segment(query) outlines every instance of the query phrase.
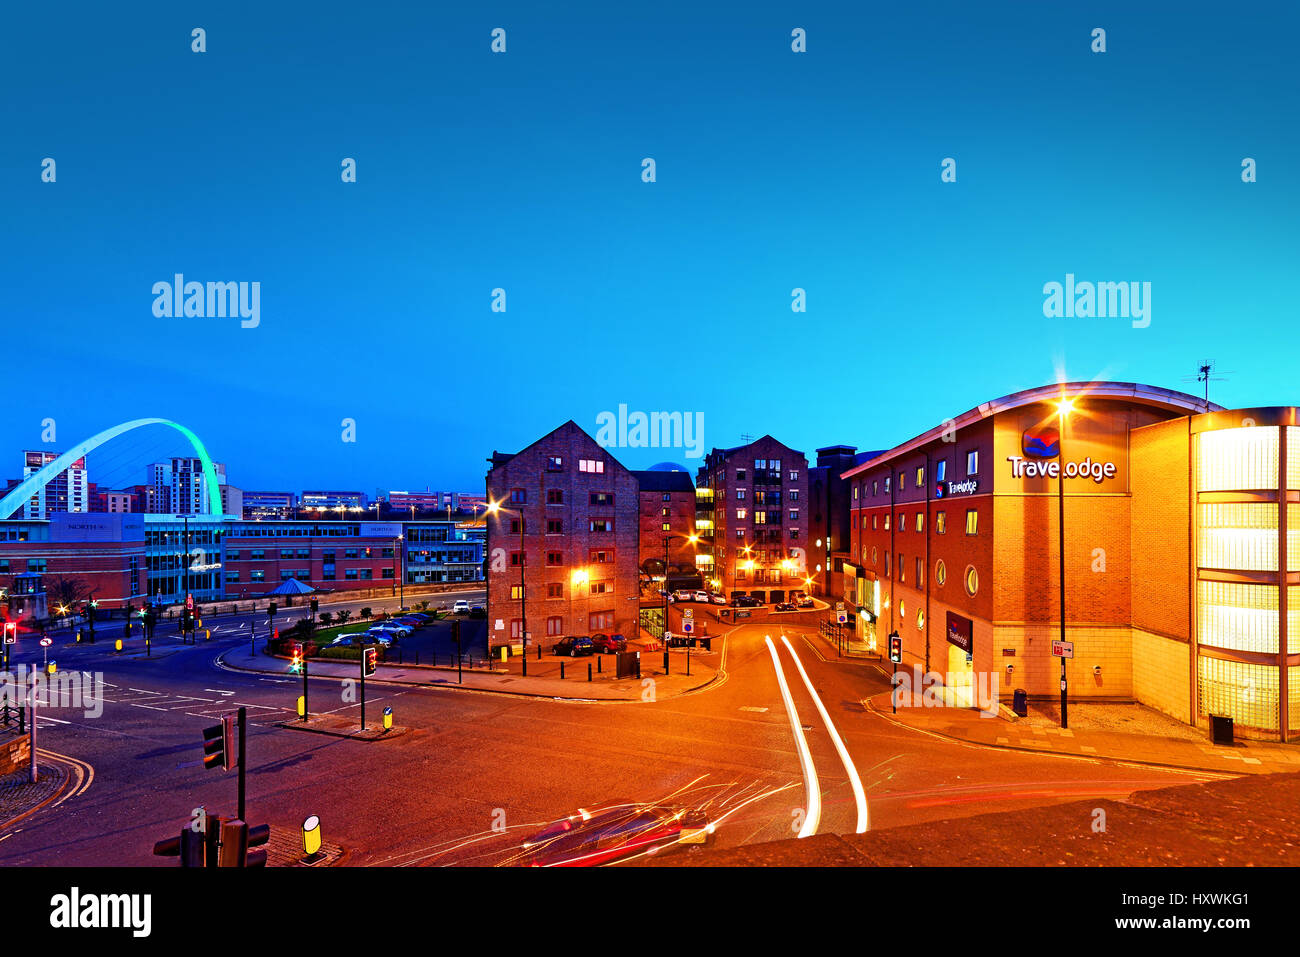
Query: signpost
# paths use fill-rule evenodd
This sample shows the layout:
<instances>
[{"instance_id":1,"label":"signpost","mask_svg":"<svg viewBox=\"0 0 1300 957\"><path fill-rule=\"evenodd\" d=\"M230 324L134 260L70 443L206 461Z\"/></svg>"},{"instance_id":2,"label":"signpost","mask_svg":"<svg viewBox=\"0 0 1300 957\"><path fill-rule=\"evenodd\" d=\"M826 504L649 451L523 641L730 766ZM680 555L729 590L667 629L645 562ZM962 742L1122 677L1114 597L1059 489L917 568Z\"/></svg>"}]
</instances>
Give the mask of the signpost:
<instances>
[{"instance_id":1,"label":"signpost","mask_svg":"<svg viewBox=\"0 0 1300 957\"><path fill-rule=\"evenodd\" d=\"M377 650L373 645L362 648L361 667L360 698L361 711L360 716L361 730L364 731L366 727L365 716L365 678L375 674L377 661Z\"/></svg>"},{"instance_id":2,"label":"signpost","mask_svg":"<svg viewBox=\"0 0 1300 957\"><path fill-rule=\"evenodd\" d=\"M1057 657L1072 659L1074 656L1074 643L1070 641L1064 641L1057 639L1053 639L1051 646L1051 655Z\"/></svg>"},{"instance_id":3,"label":"signpost","mask_svg":"<svg viewBox=\"0 0 1300 957\"><path fill-rule=\"evenodd\" d=\"M43 650L43 671L48 672L48 647L53 644L53 639L47 636L41 638L39 643Z\"/></svg>"}]
</instances>

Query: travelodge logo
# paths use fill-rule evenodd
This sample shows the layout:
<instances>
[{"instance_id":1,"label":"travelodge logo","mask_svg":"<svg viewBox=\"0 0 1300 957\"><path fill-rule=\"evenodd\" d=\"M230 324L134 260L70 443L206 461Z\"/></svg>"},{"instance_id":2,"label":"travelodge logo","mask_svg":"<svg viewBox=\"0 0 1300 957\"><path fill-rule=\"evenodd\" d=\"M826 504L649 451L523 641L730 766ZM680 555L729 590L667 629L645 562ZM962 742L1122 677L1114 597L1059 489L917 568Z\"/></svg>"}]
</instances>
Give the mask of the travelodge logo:
<instances>
[{"instance_id":1,"label":"travelodge logo","mask_svg":"<svg viewBox=\"0 0 1300 957\"><path fill-rule=\"evenodd\" d=\"M1054 425L1045 425L1035 428L1026 429L1022 434L1022 448L1025 455L1034 458L1056 458L1060 453L1060 439L1058 427Z\"/></svg>"}]
</instances>

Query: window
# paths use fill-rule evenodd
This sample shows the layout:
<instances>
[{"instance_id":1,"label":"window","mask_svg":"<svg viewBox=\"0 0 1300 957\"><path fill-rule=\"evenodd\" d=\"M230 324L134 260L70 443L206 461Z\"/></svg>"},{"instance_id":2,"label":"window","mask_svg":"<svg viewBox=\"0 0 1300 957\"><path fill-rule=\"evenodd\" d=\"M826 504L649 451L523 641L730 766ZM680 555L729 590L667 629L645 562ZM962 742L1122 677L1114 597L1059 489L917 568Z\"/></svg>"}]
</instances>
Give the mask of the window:
<instances>
[{"instance_id":1,"label":"window","mask_svg":"<svg viewBox=\"0 0 1300 957\"><path fill-rule=\"evenodd\" d=\"M871 562L873 566L877 564L877 548L873 546L871 550Z\"/></svg>"},{"instance_id":2,"label":"window","mask_svg":"<svg viewBox=\"0 0 1300 957\"><path fill-rule=\"evenodd\" d=\"M564 564L563 552L553 551L549 551L547 554L546 564L549 566L560 566Z\"/></svg>"},{"instance_id":3,"label":"window","mask_svg":"<svg viewBox=\"0 0 1300 957\"><path fill-rule=\"evenodd\" d=\"M899 583L905 583L906 581L905 571L906 567L903 553L898 553L898 579Z\"/></svg>"},{"instance_id":4,"label":"window","mask_svg":"<svg viewBox=\"0 0 1300 957\"><path fill-rule=\"evenodd\" d=\"M789 473L789 481L793 483L798 482L799 478L799 472L796 470L791 470Z\"/></svg>"},{"instance_id":5,"label":"window","mask_svg":"<svg viewBox=\"0 0 1300 957\"><path fill-rule=\"evenodd\" d=\"M559 504L563 504L563 490L559 489L547 489L547 505Z\"/></svg>"},{"instance_id":6,"label":"window","mask_svg":"<svg viewBox=\"0 0 1300 957\"><path fill-rule=\"evenodd\" d=\"M890 491L890 477L887 476L884 481L884 491L887 495Z\"/></svg>"},{"instance_id":7,"label":"window","mask_svg":"<svg viewBox=\"0 0 1300 957\"><path fill-rule=\"evenodd\" d=\"M605 470L604 467L605 464L603 460L582 459L579 463L579 471L597 474L603 474Z\"/></svg>"},{"instance_id":8,"label":"window","mask_svg":"<svg viewBox=\"0 0 1300 957\"><path fill-rule=\"evenodd\" d=\"M345 551L345 559L354 559L358 558L358 548L347 548ZM283 552L281 557L284 557Z\"/></svg>"},{"instance_id":9,"label":"window","mask_svg":"<svg viewBox=\"0 0 1300 957\"><path fill-rule=\"evenodd\" d=\"M391 567L386 567L382 569L382 579L395 579L395 570Z\"/></svg>"},{"instance_id":10,"label":"window","mask_svg":"<svg viewBox=\"0 0 1300 957\"><path fill-rule=\"evenodd\" d=\"M668 522L663 522L661 528L661 530L665 532L671 531L671 524Z\"/></svg>"},{"instance_id":11,"label":"window","mask_svg":"<svg viewBox=\"0 0 1300 957\"><path fill-rule=\"evenodd\" d=\"M906 487L906 471L900 470L898 474L898 489L901 493Z\"/></svg>"},{"instance_id":12,"label":"window","mask_svg":"<svg viewBox=\"0 0 1300 957\"><path fill-rule=\"evenodd\" d=\"M549 616L546 621L546 634L549 636L560 636L563 632L563 619L559 616Z\"/></svg>"},{"instance_id":13,"label":"window","mask_svg":"<svg viewBox=\"0 0 1300 957\"><path fill-rule=\"evenodd\" d=\"M524 524L520 519L516 518L511 520L510 525L510 534L522 534L524 528Z\"/></svg>"},{"instance_id":14,"label":"window","mask_svg":"<svg viewBox=\"0 0 1300 957\"><path fill-rule=\"evenodd\" d=\"M563 599L563 587L562 583L547 583L547 599Z\"/></svg>"},{"instance_id":15,"label":"window","mask_svg":"<svg viewBox=\"0 0 1300 957\"><path fill-rule=\"evenodd\" d=\"M917 512L915 516L915 531L919 533L924 531L924 512Z\"/></svg>"},{"instance_id":16,"label":"window","mask_svg":"<svg viewBox=\"0 0 1300 957\"><path fill-rule=\"evenodd\" d=\"M281 549L279 553L280 559L294 559L294 553L293 549Z\"/></svg>"},{"instance_id":17,"label":"window","mask_svg":"<svg viewBox=\"0 0 1300 957\"><path fill-rule=\"evenodd\" d=\"M240 579L238 571L225 571L225 581L228 583L237 583Z\"/></svg>"},{"instance_id":18,"label":"window","mask_svg":"<svg viewBox=\"0 0 1300 957\"><path fill-rule=\"evenodd\" d=\"M859 500L860 494L860 484L854 484L852 491L852 497L854 501Z\"/></svg>"},{"instance_id":19,"label":"window","mask_svg":"<svg viewBox=\"0 0 1300 957\"><path fill-rule=\"evenodd\" d=\"M523 585L511 585L511 594L510 596L512 600L520 600L524 598L525 593L525 589Z\"/></svg>"},{"instance_id":20,"label":"window","mask_svg":"<svg viewBox=\"0 0 1300 957\"><path fill-rule=\"evenodd\" d=\"M591 613L588 618L588 625L590 630L612 629L614 626L614 615L613 611L601 611Z\"/></svg>"},{"instance_id":21,"label":"window","mask_svg":"<svg viewBox=\"0 0 1300 957\"><path fill-rule=\"evenodd\" d=\"M518 567L524 564L524 553L517 551L512 551L510 557L510 562L511 566Z\"/></svg>"},{"instance_id":22,"label":"window","mask_svg":"<svg viewBox=\"0 0 1300 957\"><path fill-rule=\"evenodd\" d=\"M878 516L874 514L871 517L871 526L872 530L877 530L878 524Z\"/></svg>"},{"instance_id":23,"label":"window","mask_svg":"<svg viewBox=\"0 0 1300 957\"><path fill-rule=\"evenodd\" d=\"M975 475L978 471L978 450L972 450L967 453L967 475Z\"/></svg>"},{"instance_id":24,"label":"window","mask_svg":"<svg viewBox=\"0 0 1300 957\"><path fill-rule=\"evenodd\" d=\"M924 466L918 466L915 471L915 487L919 488L923 486L924 482L925 470Z\"/></svg>"},{"instance_id":25,"label":"window","mask_svg":"<svg viewBox=\"0 0 1300 957\"><path fill-rule=\"evenodd\" d=\"M229 549L227 552L227 560L239 560L240 555L240 551L237 549Z\"/></svg>"},{"instance_id":26,"label":"window","mask_svg":"<svg viewBox=\"0 0 1300 957\"><path fill-rule=\"evenodd\" d=\"M612 593L614 589L612 581L606 580L592 582L590 586L590 594L595 595Z\"/></svg>"},{"instance_id":27,"label":"window","mask_svg":"<svg viewBox=\"0 0 1300 957\"><path fill-rule=\"evenodd\" d=\"M919 609L917 616L917 629L923 631L925 626L925 614L924 609Z\"/></svg>"},{"instance_id":28,"label":"window","mask_svg":"<svg viewBox=\"0 0 1300 957\"><path fill-rule=\"evenodd\" d=\"M935 570L935 580L938 585L942 586L946 581L946 566L943 560L941 559L936 561Z\"/></svg>"},{"instance_id":29,"label":"window","mask_svg":"<svg viewBox=\"0 0 1300 957\"><path fill-rule=\"evenodd\" d=\"M546 468L547 471L563 471L563 461L561 456L548 456Z\"/></svg>"},{"instance_id":30,"label":"window","mask_svg":"<svg viewBox=\"0 0 1300 957\"><path fill-rule=\"evenodd\" d=\"M589 554L591 562L597 564L609 563L613 561L613 550L600 549L598 550L591 550Z\"/></svg>"},{"instance_id":31,"label":"window","mask_svg":"<svg viewBox=\"0 0 1300 957\"><path fill-rule=\"evenodd\" d=\"M258 569L250 571L250 582L265 582L265 571Z\"/></svg>"},{"instance_id":32,"label":"window","mask_svg":"<svg viewBox=\"0 0 1300 957\"><path fill-rule=\"evenodd\" d=\"M510 626L510 637L513 639L522 639L523 635L522 626L522 621L519 619L512 619Z\"/></svg>"},{"instance_id":33,"label":"window","mask_svg":"<svg viewBox=\"0 0 1300 957\"><path fill-rule=\"evenodd\" d=\"M667 502L671 501L671 493L664 493L662 496L662 501Z\"/></svg>"},{"instance_id":34,"label":"window","mask_svg":"<svg viewBox=\"0 0 1300 957\"><path fill-rule=\"evenodd\" d=\"M591 519L589 531L593 532L611 532L615 529L613 519Z\"/></svg>"},{"instance_id":35,"label":"window","mask_svg":"<svg viewBox=\"0 0 1300 957\"><path fill-rule=\"evenodd\" d=\"M252 549L250 552L250 560L265 560L265 549Z\"/></svg>"},{"instance_id":36,"label":"window","mask_svg":"<svg viewBox=\"0 0 1300 957\"><path fill-rule=\"evenodd\" d=\"M736 516L737 520L745 520L747 516L747 510L742 508L736 510Z\"/></svg>"},{"instance_id":37,"label":"window","mask_svg":"<svg viewBox=\"0 0 1300 957\"><path fill-rule=\"evenodd\" d=\"M905 618L906 614L905 603L901 598L898 603L898 613L900 620Z\"/></svg>"},{"instance_id":38,"label":"window","mask_svg":"<svg viewBox=\"0 0 1300 957\"><path fill-rule=\"evenodd\" d=\"M395 557L394 547L386 547L382 549L382 558L391 558ZM298 557L301 558L309 558L310 556L309 550L299 550Z\"/></svg>"},{"instance_id":39,"label":"window","mask_svg":"<svg viewBox=\"0 0 1300 957\"><path fill-rule=\"evenodd\" d=\"M746 496L746 490L742 488L737 488L735 492L735 496L736 500L744 500Z\"/></svg>"},{"instance_id":40,"label":"window","mask_svg":"<svg viewBox=\"0 0 1300 957\"><path fill-rule=\"evenodd\" d=\"M590 504L594 506L612 506L615 501L614 493L604 492L594 492L590 494Z\"/></svg>"},{"instance_id":41,"label":"window","mask_svg":"<svg viewBox=\"0 0 1300 957\"><path fill-rule=\"evenodd\" d=\"M884 567L883 571L885 577L890 577L890 553L886 552L884 556Z\"/></svg>"},{"instance_id":42,"label":"window","mask_svg":"<svg viewBox=\"0 0 1300 957\"><path fill-rule=\"evenodd\" d=\"M978 588L978 575L975 567L972 565L967 567L965 574L965 587L968 594L973 597L976 593Z\"/></svg>"},{"instance_id":43,"label":"window","mask_svg":"<svg viewBox=\"0 0 1300 957\"><path fill-rule=\"evenodd\" d=\"M669 507L665 507L661 509L661 516L665 518L670 516L671 512Z\"/></svg>"},{"instance_id":44,"label":"window","mask_svg":"<svg viewBox=\"0 0 1300 957\"><path fill-rule=\"evenodd\" d=\"M798 521L799 517L799 511L796 509L790 509L789 512L789 519L792 521Z\"/></svg>"},{"instance_id":45,"label":"window","mask_svg":"<svg viewBox=\"0 0 1300 957\"><path fill-rule=\"evenodd\" d=\"M510 502L514 504L523 504L527 502L527 494L525 489L521 488L513 488L510 493Z\"/></svg>"},{"instance_id":46,"label":"window","mask_svg":"<svg viewBox=\"0 0 1300 957\"><path fill-rule=\"evenodd\" d=\"M938 511L936 514L935 530L937 534L944 534L946 531L946 511Z\"/></svg>"},{"instance_id":47,"label":"window","mask_svg":"<svg viewBox=\"0 0 1300 957\"><path fill-rule=\"evenodd\" d=\"M873 496L879 494L879 484L878 480L873 480L872 487L872 492Z\"/></svg>"},{"instance_id":48,"label":"window","mask_svg":"<svg viewBox=\"0 0 1300 957\"><path fill-rule=\"evenodd\" d=\"M799 540L799 530L792 527L789 531L789 538L792 540Z\"/></svg>"},{"instance_id":49,"label":"window","mask_svg":"<svg viewBox=\"0 0 1300 957\"><path fill-rule=\"evenodd\" d=\"M563 534L563 520L559 519L547 519L547 535L556 535Z\"/></svg>"},{"instance_id":50,"label":"window","mask_svg":"<svg viewBox=\"0 0 1300 957\"><path fill-rule=\"evenodd\" d=\"M915 560L915 579L914 583L917 588L924 588L925 582L924 576L925 574L925 567L923 558L917 557Z\"/></svg>"},{"instance_id":51,"label":"window","mask_svg":"<svg viewBox=\"0 0 1300 957\"><path fill-rule=\"evenodd\" d=\"M966 535L973 535L977 534L978 526L978 512L974 509L969 509L966 513Z\"/></svg>"},{"instance_id":52,"label":"window","mask_svg":"<svg viewBox=\"0 0 1300 957\"><path fill-rule=\"evenodd\" d=\"M942 459L936 463L936 480L940 482L944 481L946 477L946 459Z\"/></svg>"},{"instance_id":53,"label":"window","mask_svg":"<svg viewBox=\"0 0 1300 957\"><path fill-rule=\"evenodd\" d=\"M799 494L797 489L793 489L789 491L789 498L792 503L798 501L798 494Z\"/></svg>"},{"instance_id":54,"label":"window","mask_svg":"<svg viewBox=\"0 0 1300 957\"><path fill-rule=\"evenodd\" d=\"M890 530L890 524L891 514L888 513L884 515L884 530Z\"/></svg>"},{"instance_id":55,"label":"window","mask_svg":"<svg viewBox=\"0 0 1300 957\"><path fill-rule=\"evenodd\" d=\"M746 469L738 469L736 473L736 477L737 481L746 481Z\"/></svg>"}]
</instances>

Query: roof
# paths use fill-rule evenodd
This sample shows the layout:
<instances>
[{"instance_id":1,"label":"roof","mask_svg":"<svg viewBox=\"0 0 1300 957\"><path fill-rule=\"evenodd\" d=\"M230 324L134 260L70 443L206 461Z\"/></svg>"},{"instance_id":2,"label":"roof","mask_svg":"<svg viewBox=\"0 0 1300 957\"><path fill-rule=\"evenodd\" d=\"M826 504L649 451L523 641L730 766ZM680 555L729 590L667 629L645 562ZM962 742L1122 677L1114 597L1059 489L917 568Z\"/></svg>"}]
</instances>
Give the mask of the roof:
<instances>
[{"instance_id":1,"label":"roof","mask_svg":"<svg viewBox=\"0 0 1300 957\"><path fill-rule=\"evenodd\" d=\"M681 471L642 470L631 473L637 478L642 491L665 492L694 492L695 486L689 473Z\"/></svg>"},{"instance_id":2,"label":"roof","mask_svg":"<svg viewBox=\"0 0 1300 957\"><path fill-rule=\"evenodd\" d=\"M841 475L844 479L856 475L881 462L909 453L937 439L946 432L950 433L997 414L1037 403L1054 402L1064 395L1074 398L1087 397L1127 401L1180 414L1197 414L1209 411L1223 411L1221 407L1189 394L1143 384L1118 382L1071 382L1055 383L1017 392L986 402L887 451L875 455Z\"/></svg>"}]
</instances>

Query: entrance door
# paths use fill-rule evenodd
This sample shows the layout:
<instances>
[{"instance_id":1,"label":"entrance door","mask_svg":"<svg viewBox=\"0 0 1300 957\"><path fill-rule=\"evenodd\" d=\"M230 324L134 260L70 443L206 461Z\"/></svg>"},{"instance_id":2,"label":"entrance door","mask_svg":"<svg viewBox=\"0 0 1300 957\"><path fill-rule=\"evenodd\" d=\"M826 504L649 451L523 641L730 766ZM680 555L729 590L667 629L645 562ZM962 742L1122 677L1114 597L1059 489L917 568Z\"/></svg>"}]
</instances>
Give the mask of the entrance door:
<instances>
[{"instance_id":1,"label":"entrance door","mask_svg":"<svg viewBox=\"0 0 1300 957\"><path fill-rule=\"evenodd\" d=\"M948 644L948 672L946 679L945 700L951 707L975 707L973 662L966 652L955 645Z\"/></svg>"}]
</instances>

